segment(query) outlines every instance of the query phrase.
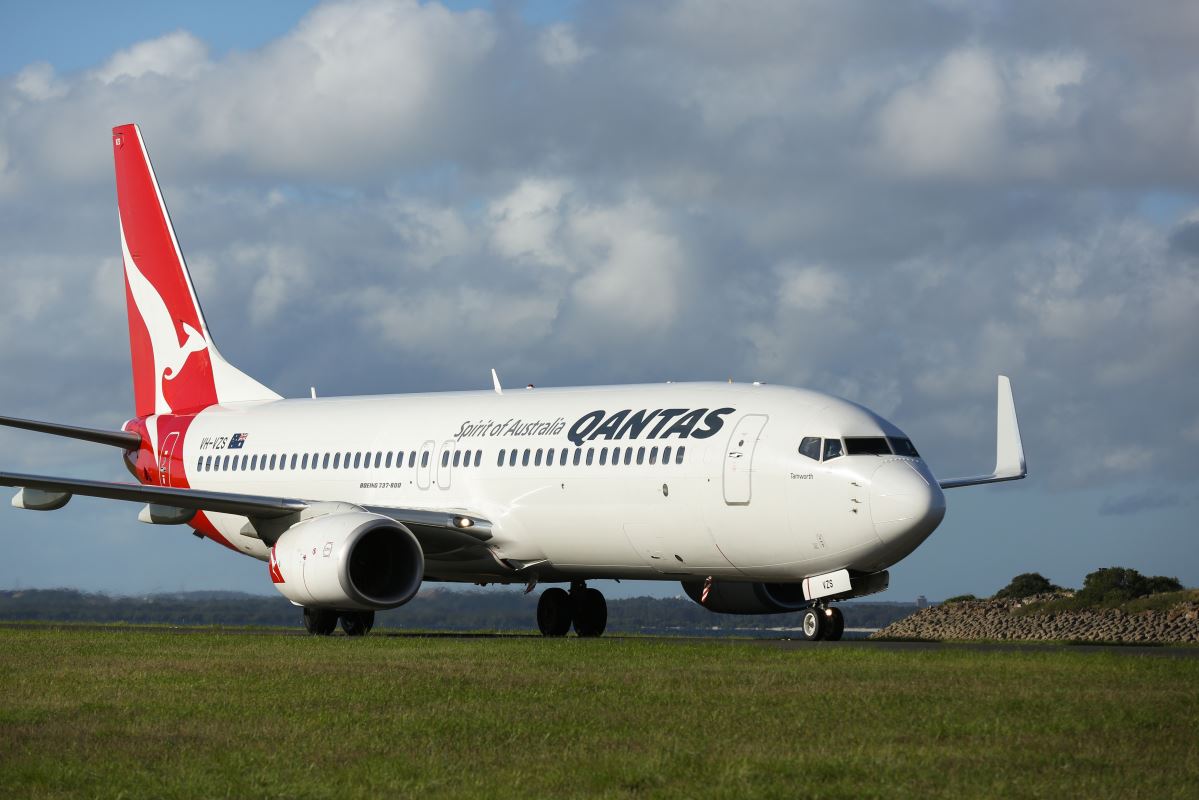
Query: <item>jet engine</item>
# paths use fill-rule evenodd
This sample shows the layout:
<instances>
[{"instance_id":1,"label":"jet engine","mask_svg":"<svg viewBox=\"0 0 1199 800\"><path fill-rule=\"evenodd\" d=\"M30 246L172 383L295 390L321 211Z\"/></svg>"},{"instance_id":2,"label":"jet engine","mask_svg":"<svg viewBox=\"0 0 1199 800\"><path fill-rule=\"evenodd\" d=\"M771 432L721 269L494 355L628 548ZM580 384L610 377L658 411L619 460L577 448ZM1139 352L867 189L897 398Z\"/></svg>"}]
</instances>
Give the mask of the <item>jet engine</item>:
<instances>
[{"instance_id":1,"label":"jet engine","mask_svg":"<svg viewBox=\"0 0 1199 800\"><path fill-rule=\"evenodd\" d=\"M791 584L713 580L707 599L703 600L704 581L683 581L682 586L691 599L710 611L721 613L750 615L792 612L800 610L810 605L803 595L802 583Z\"/></svg>"},{"instance_id":2,"label":"jet engine","mask_svg":"<svg viewBox=\"0 0 1199 800\"><path fill-rule=\"evenodd\" d=\"M423 552L416 538L406 526L385 516L363 511L352 511L321 516L299 522L280 535L270 553L270 575L277 590L291 601L300 605L341 610L377 610L397 607L409 601L420 588L424 572Z\"/></svg>"}]
</instances>

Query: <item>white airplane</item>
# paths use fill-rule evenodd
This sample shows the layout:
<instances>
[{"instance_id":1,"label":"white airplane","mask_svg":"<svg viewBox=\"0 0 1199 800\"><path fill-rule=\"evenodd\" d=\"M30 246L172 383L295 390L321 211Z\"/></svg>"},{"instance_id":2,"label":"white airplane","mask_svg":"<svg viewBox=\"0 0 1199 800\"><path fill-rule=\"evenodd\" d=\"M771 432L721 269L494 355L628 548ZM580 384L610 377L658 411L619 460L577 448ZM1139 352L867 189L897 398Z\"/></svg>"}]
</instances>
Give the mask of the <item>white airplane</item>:
<instances>
[{"instance_id":1,"label":"white airplane","mask_svg":"<svg viewBox=\"0 0 1199 800\"><path fill-rule=\"evenodd\" d=\"M212 341L137 125L121 125L112 132L137 415L116 432L0 417L0 424L115 446L138 483L117 483L2 472L0 485L20 487L11 504L29 510L58 510L75 495L139 502L142 523L191 526L195 534L265 562L275 588L300 607L309 633L365 635L377 610L402 606L427 581L570 585L542 592L536 618L542 635L598 636L606 626L606 601L587 581L606 578L680 581L691 599L716 613L763 614L804 610L803 629L808 639L838 639L844 618L831 602L878 592L888 587L888 568L912 552L940 524L946 508L941 489L1024 478L1026 468L1009 381L998 378L997 466L989 475L938 481L901 429L862 406L819 392L785 387L707 383L503 390L497 377L488 391L287 400L225 362Z\"/></svg>"}]
</instances>

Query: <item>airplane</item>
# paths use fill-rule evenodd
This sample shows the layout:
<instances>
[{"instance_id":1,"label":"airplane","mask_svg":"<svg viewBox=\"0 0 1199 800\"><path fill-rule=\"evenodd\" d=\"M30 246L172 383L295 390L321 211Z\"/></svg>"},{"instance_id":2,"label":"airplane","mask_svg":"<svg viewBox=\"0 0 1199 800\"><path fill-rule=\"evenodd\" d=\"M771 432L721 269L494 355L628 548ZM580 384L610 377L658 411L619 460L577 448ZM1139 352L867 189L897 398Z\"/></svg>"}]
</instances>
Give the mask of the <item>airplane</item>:
<instances>
[{"instance_id":1,"label":"airplane","mask_svg":"<svg viewBox=\"0 0 1199 800\"><path fill-rule=\"evenodd\" d=\"M818 391L751 383L679 383L505 390L493 369L488 390L378 396L284 398L224 360L207 325L137 124L111 129L132 364L135 416L113 431L0 416L3 425L115 447L136 484L0 472L0 484L18 488L11 505L38 512L60 509L75 495L141 503L139 522L190 527L194 534L264 562L273 587L300 608L308 633L366 635L378 611L403 606L425 582L551 585L538 598L537 625L544 636L600 636L607 625L607 600L586 582L605 579L679 581L688 597L713 612L740 614L802 613L802 633L807 640L840 639L845 620L835 602L883 591L889 584L889 569L921 544L944 519L944 489L1022 479L1028 474L1009 379L998 376L996 468L986 475L938 481L903 430L865 407Z\"/></svg>"}]
</instances>

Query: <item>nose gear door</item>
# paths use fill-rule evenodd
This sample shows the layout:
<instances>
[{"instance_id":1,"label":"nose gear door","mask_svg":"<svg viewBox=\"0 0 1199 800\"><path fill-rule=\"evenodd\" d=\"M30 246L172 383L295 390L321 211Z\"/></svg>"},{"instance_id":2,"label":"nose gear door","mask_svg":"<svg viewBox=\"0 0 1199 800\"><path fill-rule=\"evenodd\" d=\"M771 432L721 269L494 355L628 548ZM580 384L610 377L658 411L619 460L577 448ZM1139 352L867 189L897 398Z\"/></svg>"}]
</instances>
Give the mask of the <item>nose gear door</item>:
<instances>
[{"instance_id":1,"label":"nose gear door","mask_svg":"<svg viewBox=\"0 0 1199 800\"><path fill-rule=\"evenodd\" d=\"M757 442L768 419L766 415L751 414L740 418L728 441L725 451L723 473L723 487L725 503L729 505L749 505L752 495L752 483L753 457Z\"/></svg>"}]
</instances>

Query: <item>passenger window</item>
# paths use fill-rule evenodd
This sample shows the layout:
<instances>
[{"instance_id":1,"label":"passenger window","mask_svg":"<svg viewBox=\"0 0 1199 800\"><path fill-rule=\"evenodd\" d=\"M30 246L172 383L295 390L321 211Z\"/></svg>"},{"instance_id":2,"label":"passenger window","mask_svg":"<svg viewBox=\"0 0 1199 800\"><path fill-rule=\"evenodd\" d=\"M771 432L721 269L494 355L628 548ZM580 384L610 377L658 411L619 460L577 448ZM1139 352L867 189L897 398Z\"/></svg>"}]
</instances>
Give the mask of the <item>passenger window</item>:
<instances>
[{"instance_id":1,"label":"passenger window","mask_svg":"<svg viewBox=\"0 0 1199 800\"><path fill-rule=\"evenodd\" d=\"M498 454L497 463L497 467L501 467L504 465L505 449L502 448Z\"/></svg>"},{"instance_id":2,"label":"passenger window","mask_svg":"<svg viewBox=\"0 0 1199 800\"><path fill-rule=\"evenodd\" d=\"M266 469L272 470L275 468L276 458L276 454L271 454L269 461L269 465L265 466ZM265 461L265 455L264 458Z\"/></svg>"},{"instance_id":3,"label":"passenger window","mask_svg":"<svg viewBox=\"0 0 1199 800\"><path fill-rule=\"evenodd\" d=\"M553 466L554 462L555 448L549 448L546 452L546 462L545 462L547 466Z\"/></svg>"},{"instance_id":4,"label":"passenger window","mask_svg":"<svg viewBox=\"0 0 1199 800\"><path fill-rule=\"evenodd\" d=\"M322 469L328 469L330 465L330 453L324 453L322 461Z\"/></svg>"},{"instance_id":5,"label":"passenger window","mask_svg":"<svg viewBox=\"0 0 1199 800\"><path fill-rule=\"evenodd\" d=\"M654 466L657 462L658 448L659 447L655 446L650 449L649 464Z\"/></svg>"},{"instance_id":6,"label":"passenger window","mask_svg":"<svg viewBox=\"0 0 1199 800\"><path fill-rule=\"evenodd\" d=\"M602 447L599 451L599 460L598 462L600 466L606 465L607 453L607 447Z\"/></svg>"},{"instance_id":7,"label":"passenger window","mask_svg":"<svg viewBox=\"0 0 1199 800\"><path fill-rule=\"evenodd\" d=\"M828 438L824 440L823 459L827 461L834 459L843 455L843 447L840 438Z\"/></svg>"},{"instance_id":8,"label":"passenger window","mask_svg":"<svg viewBox=\"0 0 1199 800\"><path fill-rule=\"evenodd\" d=\"M231 471L237 471L239 466L239 459L236 455L232 457L231 466Z\"/></svg>"},{"instance_id":9,"label":"passenger window","mask_svg":"<svg viewBox=\"0 0 1199 800\"><path fill-rule=\"evenodd\" d=\"M536 450L534 461L535 466L541 466L543 452L540 448Z\"/></svg>"},{"instance_id":10,"label":"passenger window","mask_svg":"<svg viewBox=\"0 0 1199 800\"><path fill-rule=\"evenodd\" d=\"M341 455L340 451L334 454L333 460L332 467L335 470L340 468Z\"/></svg>"},{"instance_id":11,"label":"passenger window","mask_svg":"<svg viewBox=\"0 0 1199 800\"><path fill-rule=\"evenodd\" d=\"M476 450L474 457L474 466L479 467L481 463L482 457L482 450Z\"/></svg>"},{"instance_id":12,"label":"passenger window","mask_svg":"<svg viewBox=\"0 0 1199 800\"><path fill-rule=\"evenodd\" d=\"M197 467L197 472L203 471L204 457L202 456L198 458Z\"/></svg>"},{"instance_id":13,"label":"passenger window","mask_svg":"<svg viewBox=\"0 0 1199 800\"><path fill-rule=\"evenodd\" d=\"M569 454L567 448L563 447L560 452L560 456L559 465L563 467L567 465L568 457Z\"/></svg>"},{"instance_id":14,"label":"passenger window","mask_svg":"<svg viewBox=\"0 0 1199 800\"><path fill-rule=\"evenodd\" d=\"M625 450L624 463L626 466L631 464L634 451L632 447L626 447Z\"/></svg>"},{"instance_id":15,"label":"passenger window","mask_svg":"<svg viewBox=\"0 0 1199 800\"><path fill-rule=\"evenodd\" d=\"M514 448L514 449L510 451L508 464L510 467L515 466L518 456L518 450Z\"/></svg>"},{"instance_id":16,"label":"passenger window","mask_svg":"<svg viewBox=\"0 0 1199 800\"><path fill-rule=\"evenodd\" d=\"M663 451L662 460L662 465L667 465L670 463L672 451L672 446L666 446Z\"/></svg>"},{"instance_id":17,"label":"passenger window","mask_svg":"<svg viewBox=\"0 0 1199 800\"><path fill-rule=\"evenodd\" d=\"M612 465L618 466L620 461L621 447L613 447L612 452Z\"/></svg>"},{"instance_id":18,"label":"passenger window","mask_svg":"<svg viewBox=\"0 0 1199 800\"><path fill-rule=\"evenodd\" d=\"M472 451L468 449L468 450L463 451L463 457L462 462L463 466L468 467L471 465L471 461Z\"/></svg>"},{"instance_id":19,"label":"passenger window","mask_svg":"<svg viewBox=\"0 0 1199 800\"><path fill-rule=\"evenodd\" d=\"M453 467L459 467L461 463L461 451L455 450L453 457Z\"/></svg>"},{"instance_id":20,"label":"passenger window","mask_svg":"<svg viewBox=\"0 0 1199 800\"><path fill-rule=\"evenodd\" d=\"M223 464L222 471L228 471L230 463L230 455L225 455L223 459Z\"/></svg>"},{"instance_id":21,"label":"passenger window","mask_svg":"<svg viewBox=\"0 0 1199 800\"><path fill-rule=\"evenodd\" d=\"M381 466L382 460L382 455L383 455L381 451L377 451L375 455L374 467L377 469ZM388 458L390 461L390 453Z\"/></svg>"},{"instance_id":22,"label":"passenger window","mask_svg":"<svg viewBox=\"0 0 1199 800\"><path fill-rule=\"evenodd\" d=\"M387 451L385 458L384 467L390 469L393 461L393 451Z\"/></svg>"},{"instance_id":23,"label":"passenger window","mask_svg":"<svg viewBox=\"0 0 1199 800\"><path fill-rule=\"evenodd\" d=\"M801 454L814 460L820 460L821 445L821 441L820 437L804 437L801 441L797 451Z\"/></svg>"},{"instance_id":24,"label":"passenger window","mask_svg":"<svg viewBox=\"0 0 1199 800\"><path fill-rule=\"evenodd\" d=\"M593 463L594 452L594 448L588 448L586 456L586 465L590 467Z\"/></svg>"},{"instance_id":25,"label":"passenger window","mask_svg":"<svg viewBox=\"0 0 1199 800\"><path fill-rule=\"evenodd\" d=\"M446 467L449 465L450 451L448 450L443 450L441 460L441 467Z\"/></svg>"},{"instance_id":26,"label":"passenger window","mask_svg":"<svg viewBox=\"0 0 1199 800\"><path fill-rule=\"evenodd\" d=\"M308 469L309 453L304 453L301 462L301 469L304 470Z\"/></svg>"},{"instance_id":27,"label":"passenger window","mask_svg":"<svg viewBox=\"0 0 1199 800\"><path fill-rule=\"evenodd\" d=\"M579 466L581 461L582 453L583 452L581 448L576 448L574 452L573 459L573 466Z\"/></svg>"},{"instance_id":28,"label":"passenger window","mask_svg":"<svg viewBox=\"0 0 1199 800\"><path fill-rule=\"evenodd\" d=\"M409 454L408 466L411 470L415 465L416 459L416 451L411 451Z\"/></svg>"},{"instance_id":29,"label":"passenger window","mask_svg":"<svg viewBox=\"0 0 1199 800\"><path fill-rule=\"evenodd\" d=\"M645 447L643 446L638 449L636 463L641 466L644 462L645 452Z\"/></svg>"},{"instance_id":30,"label":"passenger window","mask_svg":"<svg viewBox=\"0 0 1199 800\"><path fill-rule=\"evenodd\" d=\"M530 449L526 449L523 451L522 462L522 466L528 466L530 461L530 456L531 452Z\"/></svg>"},{"instance_id":31,"label":"passenger window","mask_svg":"<svg viewBox=\"0 0 1199 800\"><path fill-rule=\"evenodd\" d=\"M353 468L358 469L361 464L361 452L355 452L353 455ZM349 462L348 453L347 455L347 465Z\"/></svg>"},{"instance_id":32,"label":"passenger window","mask_svg":"<svg viewBox=\"0 0 1199 800\"><path fill-rule=\"evenodd\" d=\"M249 461L249 455L243 455L241 459L241 470L246 471Z\"/></svg>"},{"instance_id":33,"label":"passenger window","mask_svg":"<svg viewBox=\"0 0 1199 800\"><path fill-rule=\"evenodd\" d=\"M258 455L255 454L251 457L250 468L253 472L258 469Z\"/></svg>"},{"instance_id":34,"label":"passenger window","mask_svg":"<svg viewBox=\"0 0 1199 800\"><path fill-rule=\"evenodd\" d=\"M681 465L684 460L685 450L685 446L679 446L677 449L675 463Z\"/></svg>"}]
</instances>

